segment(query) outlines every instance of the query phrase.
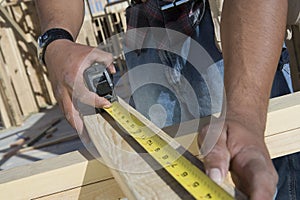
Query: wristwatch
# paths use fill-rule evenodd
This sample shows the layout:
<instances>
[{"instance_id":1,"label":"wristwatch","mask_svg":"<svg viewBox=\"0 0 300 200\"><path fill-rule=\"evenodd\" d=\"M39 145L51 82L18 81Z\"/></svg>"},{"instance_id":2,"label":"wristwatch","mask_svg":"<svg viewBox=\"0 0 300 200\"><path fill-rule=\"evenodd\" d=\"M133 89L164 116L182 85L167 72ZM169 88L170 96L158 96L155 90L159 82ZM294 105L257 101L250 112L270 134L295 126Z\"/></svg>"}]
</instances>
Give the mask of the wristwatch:
<instances>
[{"instance_id":1,"label":"wristwatch","mask_svg":"<svg viewBox=\"0 0 300 200\"><path fill-rule=\"evenodd\" d=\"M74 42L74 40L71 34L67 31L63 29L59 28L54 28L46 31L45 33L38 37L38 57L40 62L45 65L45 54L47 46L52 42L59 39L67 39L73 42Z\"/></svg>"}]
</instances>

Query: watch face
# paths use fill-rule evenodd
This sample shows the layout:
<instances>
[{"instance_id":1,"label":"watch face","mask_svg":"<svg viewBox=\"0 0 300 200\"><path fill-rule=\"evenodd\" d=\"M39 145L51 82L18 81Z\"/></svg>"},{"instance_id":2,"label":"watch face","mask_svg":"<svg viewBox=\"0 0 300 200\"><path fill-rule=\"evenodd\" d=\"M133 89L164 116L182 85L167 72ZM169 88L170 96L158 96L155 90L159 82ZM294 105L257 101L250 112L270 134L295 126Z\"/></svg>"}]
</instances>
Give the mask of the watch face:
<instances>
[{"instance_id":1,"label":"watch face","mask_svg":"<svg viewBox=\"0 0 300 200\"><path fill-rule=\"evenodd\" d=\"M37 40L38 44L37 53L40 63L43 63L42 56L43 58L43 48L45 47L46 43L45 37L46 38L47 40L48 36L49 35L45 34L43 35L42 35L38 37L38 42ZM47 35L46 37L43 36Z\"/></svg>"},{"instance_id":2,"label":"watch face","mask_svg":"<svg viewBox=\"0 0 300 200\"><path fill-rule=\"evenodd\" d=\"M39 48L42 48L42 43L43 45L42 40L42 36L39 36L38 38L38 42L37 40Z\"/></svg>"},{"instance_id":3,"label":"watch face","mask_svg":"<svg viewBox=\"0 0 300 200\"><path fill-rule=\"evenodd\" d=\"M39 36L38 40L38 44L40 48L43 48L45 46L46 42L49 37L47 33L44 34L40 36Z\"/></svg>"},{"instance_id":4,"label":"watch face","mask_svg":"<svg viewBox=\"0 0 300 200\"><path fill-rule=\"evenodd\" d=\"M43 35L42 36L43 41L46 41L48 38L49 37L47 33L46 33Z\"/></svg>"}]
</instances>

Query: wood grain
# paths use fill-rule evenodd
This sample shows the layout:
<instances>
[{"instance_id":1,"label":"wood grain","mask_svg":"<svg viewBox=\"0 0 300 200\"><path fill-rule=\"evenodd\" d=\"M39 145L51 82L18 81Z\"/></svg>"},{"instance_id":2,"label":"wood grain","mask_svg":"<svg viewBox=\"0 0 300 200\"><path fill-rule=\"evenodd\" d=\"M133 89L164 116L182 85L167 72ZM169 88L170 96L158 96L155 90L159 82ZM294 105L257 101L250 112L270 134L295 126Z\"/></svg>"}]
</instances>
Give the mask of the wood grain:
<instances>
[{"instance_id":1,"label":"wood grain","mask_svg":"<svg viewBox=\"0 0 300 200\"><path fill-rule=\"evenodd\" d=\"M119 135L114 133L114 128L101 116L92 115L84 117L86 122L92 131L101 133L102 131L106 133L100 136L91 134L99 151L109 160L111 166L116 166L118 170L109 168L101 162L83 152L74 152L46 160L41 161L28 165L0 172L0 199L28 199L42 197L49 195L59 194L63 195L70 195L70 199L77 199L79 190L82 195L87 195L94 190L82 190L82 186L97 184L101 182L115 177L116 181L126 197L130 199L134 197L147 198L178 199L179 197L153 172L143 159L139 158L136 153ZM300 151L300 123L294 123L298 120L300 111L300 92L271 100L269 109L267 130L271 131L266 136L266 142L272 157L272 158ZM198 126L199 121L192 120L181 124L181 136L177 137L176 141L184 145L195 155L199 155L196 140L197 133L189 132L194 130L193 126ZM175 126L164 129L167 132L177 131L178 127ZM148 173L130 173L134 171L148 171ZM128 153L120 152L120 147L124 148ZM200 126L209 120L207 119L201 121ZM161 194L164 190L167 195ZM14 192L18 187L18 193ZM158 182L158 188L155 186ZM63 191L68 191L64 194Z\"/></svg>"},{"instance_id":2,"label":"wood grain","mask_svg":"<svg viewBox=\"0 0 300 200\"><path fill-rule=\"evenodd\" d=\"M83 186L89 184L112 178L112 176L108 168L100 162L92 158L88 153L76 151L53 158L36 162L32 164L18 167L0 172L0 199L8 199L12 200L19 199L30 199L52 194L62 191ZM17 188L17 192L15 192Z\"/></svg>"},{"instance_id":3,"label":"wood grain","mask_svg":"<svg viewBox=\"0 0 300 200\"><path fill-rule=\"evenodd\" d=\"M84 122L91 138L95 146L110 169L114 177L120 186L126 196L130 199L165 199L169 198L174 199L179 199L175 192L170 189L170 188L154 171L129 145L113 128L101 115L84 116Z\"/></svg>"},{"instance_id":4,"label":"wood grain","mask_svg":"<svg viewBox=\"0 0 300 200\"><path fill-rule=\"evenodd\" d=\"M14 33L12 28L8 27L10 28L5 28L1 29L0 33L1 37L0 44L1 42L1 48L6 50L2 52L5 59L6 63L5 67L7 67L8 77L10 77L11 84L13 85L14 91L17 95L18 105L20 108L22 115L25 117L32 113L37 112L38 108L35 100L33 92L27 77L25 65L23 62L21 53L18 48L18 41ZM18 24L13 20L5 9L0 5L0 11L2 15L9 23L13 24L13 27L18 27L17 32L23 32ZM26 41L32 41L25 35L23 35Z\"/></svg>"},{"instance_id":5,"label":"wood grain","mask_svg":"<svg viewBox=\"0 0 300 200\"><path fill-rule=\"evenodd\" d=\"M125 199L125 197L118 185L116 181L112 178L112 179L105 180L103 181L88 185L68 190L45 196L40 198L36 198L36 200L89 200L114 200Z\"/></svg>"}]
</instances>

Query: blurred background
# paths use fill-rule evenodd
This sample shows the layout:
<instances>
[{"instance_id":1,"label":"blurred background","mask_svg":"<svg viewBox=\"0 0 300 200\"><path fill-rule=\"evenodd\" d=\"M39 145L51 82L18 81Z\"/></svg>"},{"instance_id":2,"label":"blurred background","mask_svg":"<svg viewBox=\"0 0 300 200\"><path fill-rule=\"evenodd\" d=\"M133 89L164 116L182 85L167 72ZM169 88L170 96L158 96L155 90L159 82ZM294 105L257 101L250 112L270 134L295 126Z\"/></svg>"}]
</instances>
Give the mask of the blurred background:
<instances>
[{"instance_id":1,"label":"blurred background","mask_svg":"<svg viewBox=\"0 0 300 200\"><path fill-rule=\"evenodd\" d=\"M0 128L6 128L21 125L28 116L56 103L51 90L51 86L47 78L47 73L46 68L40 65L37 58L37 37L41 34L34 0L2 0L0 3L0 23L1 27L0 32ZM115 60L122 60L122 52L118 41L112 41L111 36L124 31L126 24L124 11L130 2L124 0L118 1L114 0L110 1L102 0L86 0L85 18L83 26L77 41L83 44L94 46L102 45L99 47L105 49L110 52L115 52Z\"/></svg>"},{"instance_id":2,"label":"blurred background","mask_svg":"<svg viewBox=\"0 0 300 200\"><path fill-rule=\"evenodd\" d=\"M17 166L58 155L83 148L83 146L75 130L71 128L56 104L52 91L51 85L47 77L47 69L39 63L37 56L37 38L41 34L34 0L0 0L0 170L8 169ZM125 10L129 3L127 0L85 0L85 19L80 33L77 42L93 46L98 46L105 51L112 52L119 68L119 72L125 68L124 57L122 54L121 37L118 36L110 37L124 31L126 27Z\"/></svg>"}]
</instances>

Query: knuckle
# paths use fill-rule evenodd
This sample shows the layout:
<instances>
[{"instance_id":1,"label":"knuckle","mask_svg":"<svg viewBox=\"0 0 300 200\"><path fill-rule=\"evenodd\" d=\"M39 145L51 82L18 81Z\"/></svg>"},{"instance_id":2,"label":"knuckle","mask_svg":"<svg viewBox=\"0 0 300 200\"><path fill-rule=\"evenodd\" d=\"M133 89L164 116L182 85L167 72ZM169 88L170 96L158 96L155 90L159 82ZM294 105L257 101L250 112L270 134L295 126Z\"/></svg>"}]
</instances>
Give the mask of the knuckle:
<instances>
[{"instance_id":1,"label":"knuckle","mask_svg":"<svg viewBox=\"0 0 300 200\"><path fill-rule=\"evenodd\" d=\"M219 165L225 164L226 162L226 165L229 164L230 158L230 153L226 150L217 146L216 147L212 149L212 151L208 153L208 155L204 157L205 162L208 163L219 163Z\"/></svg>"}]
</instances>

